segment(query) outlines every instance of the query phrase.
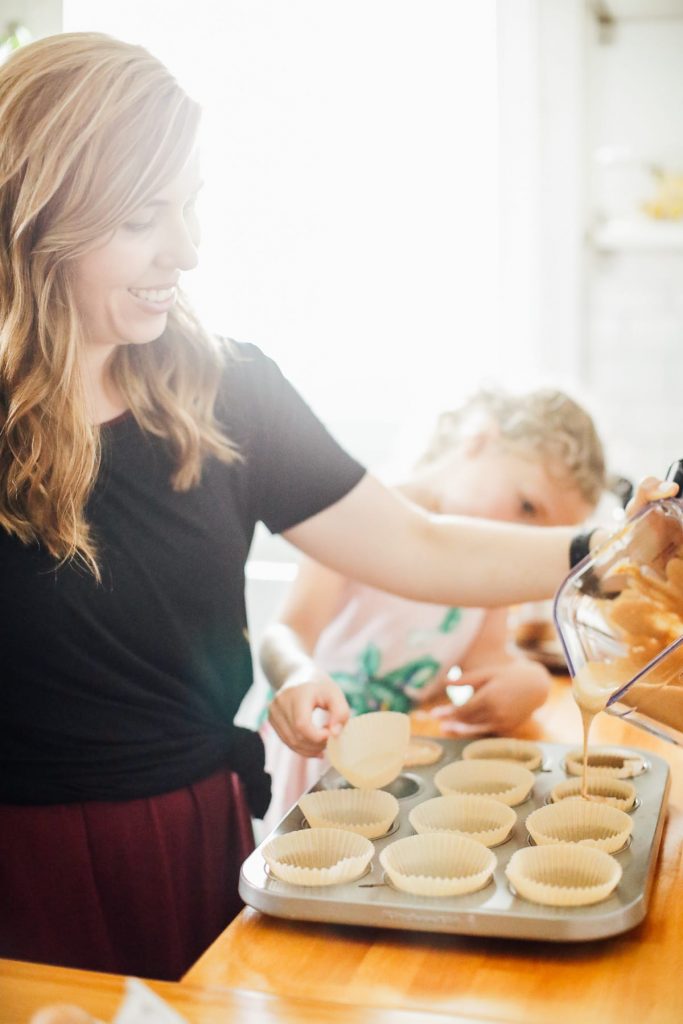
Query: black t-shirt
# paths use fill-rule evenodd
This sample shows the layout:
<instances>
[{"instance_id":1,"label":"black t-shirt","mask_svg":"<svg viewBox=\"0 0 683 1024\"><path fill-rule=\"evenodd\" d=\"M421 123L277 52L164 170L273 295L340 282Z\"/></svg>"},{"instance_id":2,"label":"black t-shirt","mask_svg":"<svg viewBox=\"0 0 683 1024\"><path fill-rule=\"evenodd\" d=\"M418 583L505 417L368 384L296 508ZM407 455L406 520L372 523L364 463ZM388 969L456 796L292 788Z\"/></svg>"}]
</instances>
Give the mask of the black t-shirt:
<instances>
[{"instance_id":1,"label":"black t-shirt","mask_svg":"<svg viewBox=\"0 0 683 1024\"><path fill-rule=\"evenodd\" d=\"M86 513L98 545L102 582L72 562L59 567L39 545L28 547L0 530L0 802L35 804L149 796L187 785L229 762L235 739L233 718L253 678L244 599L244 566L257 520L274 532L286 530L337 501L359 482L365 470L342 450L272 362L254 346L236 345L222 384L217 414L243 458L227 466L212 458L205 462L200 485L184 493L171 489L173 462L166 442L141 431L130 413L102 427L103 460Z\"/></svg>"}]
</instances>

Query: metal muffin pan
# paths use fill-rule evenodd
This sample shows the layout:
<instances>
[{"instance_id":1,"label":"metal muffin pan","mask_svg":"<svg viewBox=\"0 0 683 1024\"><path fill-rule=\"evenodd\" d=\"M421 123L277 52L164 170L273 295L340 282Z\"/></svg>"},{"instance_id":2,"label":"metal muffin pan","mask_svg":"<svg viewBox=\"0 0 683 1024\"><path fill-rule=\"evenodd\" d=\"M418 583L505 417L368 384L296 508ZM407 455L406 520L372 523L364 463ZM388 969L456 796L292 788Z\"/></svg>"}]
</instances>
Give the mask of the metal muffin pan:
<instances>
[{"instance_id":1,"label":"metal muffin pan","mask_svg":"<svg viewBox=\"0 0 683 1024\"><path fill-rule=\"evenodd\" d=\"M670 778L669 767L663 759L635 748L613 747L613 751L633 750L645 758L645 770L632 780L637 792L631 843L615 855L624 873L616 891L605 901L591 906L570 908L541 906L515 896L504 873L512 853L531 842L524 822L532 811L548 802L551 788L568 777L564 769L564 756L577 745L538 743L545 753L530 798L514 808L518 817L509 840L493 849L498 861L492 881L480 891L463 896L428 898L397 891L385 878L378 856L383 847L414 832L407 818L413 806L439 794L433 782L435 773L448 762L459 759L468 740L441 740L445 755L431 766L409 768L386 788L399 800L399 819L387 835L373 841L376 852L365 875L352 883L326 887L297 887L270 876L260 850L275 835L307 827L301 811L295 805L276 828L242 864L239 891L245 903L269 915L296 920L469 935L553 941L577 942L605 938L630 930L645 918L666 814ZM312 789L331 789L346 785L335 769L329 769Z\"/></svg>"}]
</instances>

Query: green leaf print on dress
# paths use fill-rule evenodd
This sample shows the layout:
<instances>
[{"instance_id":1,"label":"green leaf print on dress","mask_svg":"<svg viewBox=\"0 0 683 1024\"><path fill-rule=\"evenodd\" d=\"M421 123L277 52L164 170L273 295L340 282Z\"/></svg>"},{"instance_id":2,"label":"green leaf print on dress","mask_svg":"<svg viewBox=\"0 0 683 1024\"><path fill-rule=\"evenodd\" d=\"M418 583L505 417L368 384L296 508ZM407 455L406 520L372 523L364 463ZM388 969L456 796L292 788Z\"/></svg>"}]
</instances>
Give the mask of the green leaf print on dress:
<instances>
[{"instance_id":1,"label":"green leaf print on dress","mask_svg":"<svg viewBox=\"0 0 683 1024\"><path fill-rule=\"evenodd\" d=\"M330 676L343 690L354 715L380 710L409 712L414 703L404 692L406 686L417 689L425 686L437 676L442 666L439 661L428 655L417 658L382 676L381 670L382 652L376 644L370 642L359 654L357 671L330 671ZM463 613L460 607L452 607L447 609L439 625L426 630L415 630L407 636L409 643L422 647L429 646L438 635L451 633L461 621ZM267 716L268 710L266 705L259 719L259 727ZM270 690L268 705L275 694Z\"/></svg>"},{"instance_id":2,"label":"green leaf print on dress","mask_svg":"<svg viewBox=\"0 0 683 1024\"><path fill-rule=\"evenodd\" d=\"M447 611L442 621L437 628L440 633L449 633L453 631L462 618L462 609L458 607L450 607Z\"/></svg>"},{"instance_id":3,"label":"green leaf print on dress","mask_svg":"<svg viewBox=\"0 0 683 1024\"><path fill-rule=\"evenodd\" d=\"M441 667L441 663L432 657L426 656L414 660L384 675L380 675L381 653L377 645L369 644L361 653L358 660L358 669L356 673L340 672L331 672L331 678L338 683L343 690L354 714L361 714L373 711L393 711L408 712L412 706L412 701L404 691L406 686L417 688L424 686L437 675Z\"/></svg>"},{"instance_id":4,"label":"green leaf print on dress","mask_svg":"<svg viewBox=\"0 0 683 1024\"><path fill-rule=\"evenodd\" d=\"M462 610L458 607L452 607L447 609L440 623L435 627L433 626L427 629L414 629L409 631L407 635L407 643L411 646L417 647L421 649L428 648L433 644L436 638L453 632L462 619Z\"/></svg>"}]
</instances>

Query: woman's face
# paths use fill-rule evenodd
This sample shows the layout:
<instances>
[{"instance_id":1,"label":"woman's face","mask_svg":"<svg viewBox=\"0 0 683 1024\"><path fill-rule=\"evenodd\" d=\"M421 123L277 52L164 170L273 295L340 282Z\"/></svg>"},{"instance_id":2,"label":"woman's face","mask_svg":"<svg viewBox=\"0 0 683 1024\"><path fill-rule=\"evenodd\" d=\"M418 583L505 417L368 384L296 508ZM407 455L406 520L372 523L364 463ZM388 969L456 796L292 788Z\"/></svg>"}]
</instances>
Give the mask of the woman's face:
<instances>
[{"instance_id":1,"label":"woman's face","mask_svg":"<svg viewBox=\"0 0 683 1024\"><path fill-rule=\"evenodd\" d=\"M539 525L572 525L583 521L592 511L592 507L570 481L562 465L553 466L531 454L527 456L505 448L494 439L483 439L470 446L466 444L438 460L438 503L440 512Z\"/></svg>"},{"instance_id":2,"label":"woman's face","mask_svg":"<svg viewBox=\"0 0 683 1024\"><path fill-rule=\"evenodd\" d=\"M200 186L198 156L194 153L176 177L114 231L101 239L101 243L75 262L76 300L87 331L86 341L89 345L113 347L124 344L143 344L157 339L166 328L167 315L175 301L180 272L196 267L199 233L194 204Z\"/></svg>"}]
</instances>

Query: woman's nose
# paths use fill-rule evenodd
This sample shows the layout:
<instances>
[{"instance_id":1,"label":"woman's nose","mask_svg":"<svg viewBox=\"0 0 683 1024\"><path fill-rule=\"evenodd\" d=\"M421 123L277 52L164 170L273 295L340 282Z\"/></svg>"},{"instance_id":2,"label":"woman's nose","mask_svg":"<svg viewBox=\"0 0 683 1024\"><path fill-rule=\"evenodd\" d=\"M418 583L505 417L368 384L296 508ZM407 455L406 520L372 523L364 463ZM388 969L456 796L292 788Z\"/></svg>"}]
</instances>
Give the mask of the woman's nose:
<instances>
[{"instance_id":1,"label":"woman's nose","mask_svg":"<svg viewBox=\"0 0 683 1024\"><path fill-rule=\"evenodd\" d=\"M198 263L198 232L184 220L173 225L170 230L163 250L157 262L166 267L186 271L194 269Z\"/></svg>"}]
</instances>

